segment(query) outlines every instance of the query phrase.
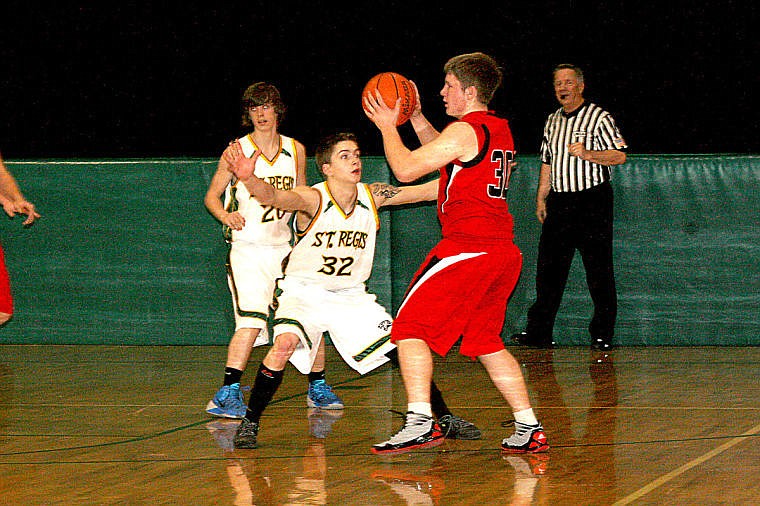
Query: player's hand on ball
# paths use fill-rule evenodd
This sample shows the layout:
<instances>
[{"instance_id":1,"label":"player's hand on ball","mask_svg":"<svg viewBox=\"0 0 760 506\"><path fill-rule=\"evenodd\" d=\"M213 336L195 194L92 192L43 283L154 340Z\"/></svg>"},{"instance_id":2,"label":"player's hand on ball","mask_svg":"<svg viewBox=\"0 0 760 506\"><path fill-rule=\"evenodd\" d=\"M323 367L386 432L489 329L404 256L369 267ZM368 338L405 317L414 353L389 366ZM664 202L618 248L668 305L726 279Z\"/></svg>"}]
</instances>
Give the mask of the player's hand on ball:
<instances>
[{"instance_id":1,"label":"player's hand on ball","mask_svg":"<svg viewBox=\"0 0 760 506\"><path fill-rule=\"evenodd\" d=\"M413 88L415 96L416 97L414 107L412 112L411 117L415 117L422 114L422 110L421 106L420 95L417 87L415 81L409 81Z\"/></svg>"},{"instance_id":2,"label":"player's hand on ball","mask_svg":"<svg viewBox=\"0 0 760 506\"><path fill-rule=\"evenodd\" d=\"M367 115L378 127L385 126L385 120L381 118L382 123L378 123L374 118L377 112L377 104L382 104L391 110L395 111L395 126L399 126L407 122L414 112L418 101L414 85L401 74L394 72L382 72L372 77L362 89L362 105ZM373 99L377 99L377 103L373 103Z\"/></svg>"},{"instance_id":3,"label":"player's hand on ball","mask_svg":"<svg viewBox=\"0 0 760 506\"><path fill-rule=\"evenodd\" d=\"M382 97L379 91L374 90L374 93L369 93L365 95L363 100L365 113L370 120L380 129L386 128L396 128L400 111L400 105L401 99L398 98L392 108L384 102Z\"/></svg>"}]
</instances>

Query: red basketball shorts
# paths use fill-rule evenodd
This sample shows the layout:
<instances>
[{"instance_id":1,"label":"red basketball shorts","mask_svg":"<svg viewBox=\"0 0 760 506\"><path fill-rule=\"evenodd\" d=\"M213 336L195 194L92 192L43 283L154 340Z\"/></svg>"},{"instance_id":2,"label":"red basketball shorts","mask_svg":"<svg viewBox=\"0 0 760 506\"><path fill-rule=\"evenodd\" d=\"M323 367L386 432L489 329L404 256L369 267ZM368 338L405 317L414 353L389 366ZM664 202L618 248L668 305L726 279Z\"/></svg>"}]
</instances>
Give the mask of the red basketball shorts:
<instances>
[{"instance_id":1,"label":"red basketball shorts","mask_svg":"<svg viewBox=\"0 0 760 506\"><path fill-rule=\"evenodd\" d=\"M8 314L13 314L13 302L8 273L5 264L4 253L1 245L0 248L0 312Z\"/></svg>"},{"instance_id":2,"label":"red basketball shorts","mask_svg":"<svg viewBox=\"0 0 760 506\"><path fill-rule=\"evenodd\" d=\"M393 323L391 338L393 342L413 338L424 340L435 353L444 356L461 336L460 354L470 357L475 357L496 352L505 348L501 335L508 300L518 281L522 265L522 254L514 243L481 246L443 238L431 251L415 275L408 289L404 300Z\"/></svg>"}]
</instances>

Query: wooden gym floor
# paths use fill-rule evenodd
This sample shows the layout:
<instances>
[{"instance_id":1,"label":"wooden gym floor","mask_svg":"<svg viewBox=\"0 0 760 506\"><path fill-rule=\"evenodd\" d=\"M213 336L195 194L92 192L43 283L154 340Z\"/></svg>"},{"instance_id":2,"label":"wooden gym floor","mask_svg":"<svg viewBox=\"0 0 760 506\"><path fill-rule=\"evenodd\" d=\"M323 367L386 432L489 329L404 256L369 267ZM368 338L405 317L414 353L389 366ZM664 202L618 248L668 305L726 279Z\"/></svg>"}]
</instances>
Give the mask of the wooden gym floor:
<instances>
[{"instance_id":1,"label":"wooden gym floor","mask_svg":"<svg viewBox=\"0 0 760 506\"><path fill-rule=\"evenodd\" d=\"M0 354L0 503L15 505L130 505L134 504L211 505L321 504L354 505L465 505L760 504L760 348L726 348L618 348L605 356L577 346L548 351L509 347L523 365L535 409L546 429L552 449L545 455L503 457L498 448L501 438L510 434L509 411L479 365L454 354L436 361L436 379L453 411L479 425L484 437L477 441L448 441L438 448L393 457L372 455L370 445L386 439L401 426L401 418L389 410L404 411L405 399L399 372L386 365L363 378L349 370L328 346L328 379L348 406L341 414L309 413L305 404L306 379L289 366L282 386L264 416L257 450L232 450L228 447L236 422L207 418L203 408L220 384L226 347L13 346L1 345ZM243 385L248 385L266 349L255 349ZM310 435L310 428L330 432L324 440Z\"/></svg>"}]
</instances>

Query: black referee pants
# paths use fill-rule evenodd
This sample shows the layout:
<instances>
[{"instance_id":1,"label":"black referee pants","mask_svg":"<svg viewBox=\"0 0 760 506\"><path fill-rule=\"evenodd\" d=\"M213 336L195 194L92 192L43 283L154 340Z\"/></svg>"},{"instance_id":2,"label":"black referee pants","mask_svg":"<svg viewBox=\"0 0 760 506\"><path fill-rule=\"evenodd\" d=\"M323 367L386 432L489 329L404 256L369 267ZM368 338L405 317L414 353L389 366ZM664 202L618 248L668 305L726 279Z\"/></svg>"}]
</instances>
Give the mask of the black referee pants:
<instances>
[{"instance_id":1,"label":"black referee pants","mask_svg":"<svg viewBox=\"0 0 760 506\"><path fill-rule=\"evenodd\" d=\"M526 331L532 340L547 342L551 340L555 320L568 277L575 250L579 250L585 270L588 287L594 306L594 312L589 328L592 340L598 338L613 339L617 309L617 296L614 276L612 243L613 229L613 191L610 183L604 183L593 188L579 192L551 192L547 198L547 216L543 223L538 250L536 284L537 298L528 311L528 322Z\"/></svg>"}]
</instances>

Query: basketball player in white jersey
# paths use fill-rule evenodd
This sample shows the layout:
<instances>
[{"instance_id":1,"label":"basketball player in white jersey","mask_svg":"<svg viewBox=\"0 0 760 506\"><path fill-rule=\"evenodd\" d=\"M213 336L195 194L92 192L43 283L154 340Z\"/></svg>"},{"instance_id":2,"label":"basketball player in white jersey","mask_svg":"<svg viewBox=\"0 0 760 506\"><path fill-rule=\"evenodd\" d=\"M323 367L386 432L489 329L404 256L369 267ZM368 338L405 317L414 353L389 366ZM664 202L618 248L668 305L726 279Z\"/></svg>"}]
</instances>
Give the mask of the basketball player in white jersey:
<instances>
[{"instance_id":1,"label":"basketball player in white jersey","mask_svg":"<svg viewBox=\"0 0 760 506\"><path fill-rule=\"evenodd\" d=\"M269 343L267 327L276 278L282 276L282 261L290 251L293 238L290 222L292 213L270 205L265 205L252 198L247 189L234 175L228 162L222 157L203 201L211 214L223 224L224 236L230 246L227 265L228 281L233 300L235 320L235 331L229 344L223 384L205 410L213 416L228 418L243 418L246 408L240 388L240 380L250 356L252 347ZM251 133L237 140L243 155L251 160L256 175L281 190L289 190L297 186L306 184L306 155L304 146L294 139L280 134L279 129L286 108L276 87L269 83L259 82L248 86L242 97L242 125L253 128ZM308 406L326 409L343 409L342 401L334 394L324 378L324 346L321 346L313 368L302 371L309 376Z\"/></svg>"},{"instance_id":2,"label":"basketball player in white jersey","mask_svg":"<svg viewBox=\"0 0 760 506\"><path fill-rule=\"evenodd\" d=\"M389 339L393 319L364 285L371 274L379 225L377 209L382 206L404 204L437 199L438 180L415 186L396 187L383 183L361 183L362 165L357 138L349 132L326 137L317 148L316 161L327 180L311 187L299 186L290 191L277 188L251 173L252 163L245 156L240 143L233 144L225 152L225 156L252 196L262 204L296 211L296 231L299 237L288 258L284 278L278 281L274 321L274 344L260 366L249 401L246 414L237 430L234 441L235 448L255 448L261 415L281 383L288 359L301 372L307 372L316 359L326 330L329 334L335 347L346 363L363 375L388 361L387 353L396 351ZM456 417L460 424L480 433L472 424Z\"/></svg>"}]
</instances>

